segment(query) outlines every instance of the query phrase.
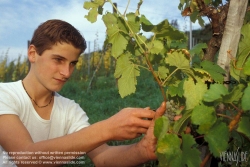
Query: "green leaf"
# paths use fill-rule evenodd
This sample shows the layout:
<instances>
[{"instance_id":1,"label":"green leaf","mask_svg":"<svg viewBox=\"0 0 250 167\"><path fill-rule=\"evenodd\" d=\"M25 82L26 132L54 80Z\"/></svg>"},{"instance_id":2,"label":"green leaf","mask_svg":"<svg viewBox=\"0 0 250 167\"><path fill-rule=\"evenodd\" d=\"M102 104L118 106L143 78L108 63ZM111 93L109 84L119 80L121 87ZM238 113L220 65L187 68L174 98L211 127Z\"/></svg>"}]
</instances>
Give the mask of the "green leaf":
<instances>
[{"instance_id":1,"label":"green leaf","mask_svg":"<svg viewBox=\"0 0 250 167\"><path fill-rule=\"evenodd\" d=\"M218 101L222 101L222 95L226 95L228 94L228 90L224 85L220 84L213 84L209 87L211 88L205 93L203 97L204 101L209 102Z\"/></svg>"},{"instance_id":2,"label":"green leaf","mask_svg":"<svg viewBox=\"0 0 250 167\"><path fill-rule=\"evenodd\" d=\"M85 18L92 23L96 22L98 14L103 5L104 5L105 1L106 0L93 0L95 1L87 2L89 1L84 2L84 9L91 10L88 13L88 15L85 15Z\"/></svg>"},{"instance_id":3,"label":"green leaf","mask_svg":"<svg viewBox=\"0 0 250 167\"><path fill-rule=\"evenodd\" d=\"M206 48L207 48L207 44L205 43L199 43L193 47L189 52L191 56L198 55L202 53L203 53L203 49Z\"/></svg>"},{"instance_id":4,"label":"green leaf","mask_svg":"<svg viewBox=\"0 0 250 167\"><path fill-rule=\"evenodd\" d=\"M169 24L168 20L164 20L158 24L157 25L153 25L150 21L147 20L145 16L142 16L141 18L142 26L142 30L144 30L146 32L153 32L155 34L156 38L165 39L169 39L180 40L187 39L186 34L176 29Z\"/></svg>"},{"instance_id":5,"label":"green leaf","mask_svg":"<svg viewBox=\"0 0 250 167\"><path fill-rule=\"evenodd\" d=\"M186 99L186 108L187 110L192 109L196 106L200 104L204 95L204 94L207 90L207 86L202 82L199 80L195 83L193 79L191 78L187 78L189 79L185 80L183 88L184 90L184 96Z\"/></svg>"},{"instance_id":6,"label":"green leaf","mask_svg":"<svg viewBox=\"0 0 250 167\"><path fill-rule=\"evenodd\" d=\"M166 59L165 57L165 62L171 66L175 66L180 69L189 69L190 67L189 63L190 63L188 58L182 53L184 52L173 51L175 52L169 53L168 52Z\"/></svg>"},{"instance_id":7,"label":"green leaf","mask_svg":"<svg viewBox=\"0 0 250 167\"><path fill-rule=\"evenodd\" d=\"M114 15L108 12L107 14L103 15L102 19L104 23L107 28L107 29L115 27L118 27L117 21L117 17Z\"/></svg>"},{"instance_id":8,"label":"green leaf","mask_svg":"<svg viewBox=\"0 0 250 167\"><path fill-rule=\"evenodd\" d=\"M225 72L221 67L216 64L213 63L209 61L202 61L200 65L202 69L203 69L209 73L214 81L216 82L223 83L224 78L223 74L225 74Z\"/></svg>"},{"instance_id":9,"label":"green leaf","mask_svg":"<svg viewBox=\"0 0 250 167\"><path fill-rule=\"evenodd\" d=\"M169 95L174 96L179 95L177 96L182 97L184 93L183 87L184 81L183 79L178 85L178 87L173 86L169 86L168 89L168 91Z\"/></svg>"},{"instance_id":10,"label":"green leaf","mask_svg":"<svg viewBox=\"0 0 250 167\"><path fill-rule=\"evenodd\" d=\"M177 134L182 133L182 131L184 131L189 121L191 116L192 110L186 110L183 115L179 120L174 123L173 132Z\"/></svg>"},{"instance_id":11,"label":"green leaf","mask_svg":"<svg viewBox=\"0 0 250 167\"><path fill-rule=\"evenodd\" d=\"M107 13L107 14L103 16L103 20L106 26L107 26L107 30L108 42L112 44L111 53L112 51L112 56L114 56L116 58L122 54L126 48L128 43L128 39L126 39L127 35L120 29L117 23L117 19L118 20L115 16L110 13Z\"/></svg>"},{"instance_id":12,"label":"green leaf","mask_svg":"<svg viewBox=\"0 0 250 167\"><path fill-rule=\"evenodd\" d=\"M195 12L191 13L190 18L190 20L194 23L195 23L198 17L199 12L197 11L193 11Z\"/></svg>"},{"instance_id":13,"label":"green leaf","mask_svg":"<svg viewBox=\"0 0 250 167\"><path fill-rule=\"evenodd\" d=\"M169 166L181 167L181 151L180 147L181 141L177 135L173 134L165 134L163 137L158 140L157 145L156 154L160 163L160 166L168 167Z\"/></svg>"},{"instance_id":14,"label":"green leaf","mask_svg":"<svg viewBox=\"0 0 250 167\"><path fill-rule=\"evenodd\" d=\"M137 82L137 81L136 77L140 75L140 72L138 66L132 63L129 58L129 53L128 53L121 55L117 60L116 68L114 76L117 78L119 78L118 81L118 87L120 95L122 98L132 93L135 93Z\"/></svg>"},{"instance_id":15,"label":"green leaf","mask_svg":"<svg viewBox=\"0 0 250 167\"><path fill-rule=\"evenodd\" d=\"M236 67L239 69L236 69L232 64L230 67L230 74L238 81L239 81L243 74L242 70L239 70L240 67L241 69L244 65L246 61L249 56L250 52L249 34L250 30L250 23L243 25L241 31L242 37L239 43L238 53L236 57Z\"/></svg>"},{"instance_id":16,"label":"green leaf","mask_svg":"<svg viewBox=\"0 0 250 167\"><path fill-rule=\"evenodd\" d=\"M156 119L155 123L154 132L155 137L159 139L160 138L165 134L167 133L169 126L169 121L167 117L163 116L161 117L157 119Z\"/></svg>"},{"instance_id":17,"label":"green leaf","mask_svg":"<svg viewBox=\"0 0 250 167\"><path fill-rule=\"evenodd\" d=\"M182 147L183 153L181 154L185 155L182 157L182 161L184 165L185 164L189 167L196 167L200 166L201 161L200 154L201 154L199 150L196 148L194 148L194 146L196 143L193 137L189 134L183 134L182 137L182 142L183 140Z\"/></svg>"},{"instance_id":18,"label":"green leaf","mask_svg":"<svg viewBox=\"0 0 250 167\"><path fill-rule=\"evenodd\" d=\"M243 94L243 91L245 87L243 84L238 84L240 85L235 86L232 91L228 94L227 93L224 97L223 95L223 102L226 103L231 103L235 102L237 103L239 101Z\"/></svg>"},{"instance_id":19,"label":"green leaf","mask_svg":"<svg viewBox=\"0 0 250 167\"><path fill-rule=\"evenodd\" d=\"M211 0L204 0L205 4L207 5L211 3Z\"/></svg>"},{"instance_id":20,"label":"green leaf","mask_svg":"<svg viewBox=\"0 0 250 167\"><path fill-rule=\"evenodd\" d=\"M128 24L133 32L136 33L138 33L140 30L140 21L139 17L136 16L135 13L130 13L126 15L128 23Z\"/></svg>"},{"instance_id":21,"label":"green leaf","mask_svg":"<svg viewBox=\"0 0 250 167\"><path fill-rule=\"evenodd\" d=\"M158 74L159 78L164 79L166 78L169 73L169 69L167 68L165 67L167 66L161 66L159 67L158 68Z\"/></svg>"},{"instance_id":22,"label":"green leaf","mask_svg":"<svg viewBox=\"0 0 250 167\"><path fill-rule=\"evenodd\" d=\"M243 71L245 75L250 75L250 60L249 57L243 67Z\"/></svg>"},{"instance_id":23,"label":"green leaf","mask_svg":"<svg viewBox=\"0 0 250 167\"><path fill-rule=\"evenodd\" d=\"M205 27L205 23L204 25L205 22L200 15L199 17L198 15L198 22L201 27Z\"/></svg>"},{"instance_id":24,"label":"green leaf","mask_svg":"<svg viewBox=\"0 0 250 167\"><path fill-rule=\"evenodd\" d=\"M155 54L159 54L162 50L164 47L162 42L158 40L154 40L154 41L148 43L147 46L148 44L148 48L150 51L150 53Z\"/></svg>"},{"instance_id":25,"label":"green leaf","mask_svg":"<svg viewBox=\"0 0 250 167\"><path fill-rule=\"evenodd\" d=\"M92 8L88 13L88 15L83 16L89 21L92 23L96 22L97 20L98 13L97 8Z\"/></svg>"},{"instance_id":26,"label":"green leaf","mask_svg":"<svg viewBox=\"0 0 250 167\"><path fill-rule=\"evenodd\" d=\"M204 137L207 142L208 142L209 148L211 152L215 157L219 157L221 153L227 150L228 146L229 134L229 130L226 124L218 121L209 131Z\"/></svg>"},{"instance_id":27,"label":"green leaf","mask_svg":"<svg viewBox=\"0 0 250 167\"><path fill-rule=\"evenodd\" d=\"M244 94L243 94L241 102L242 108L244 111L250 110L250 101L249 103L250 95L250 85L248 85L248 87L244 90Z\"/></svg>"},{"instance_id":28,"label":"green leaf","mask_svg":"<svg viewBox=\"0 0 250 167\"><path fill-rule=\"evenodd\" d=\"M196 125L200 125L198 131L201 134L206 134L208 131L216 121L217 119L214 107L208 107L202 104L203 105L196 106L193 111L191 117L192 123Z\"/></svg>"},{"instance_id":29,"label":"green leaf","mask_svg":"<svg viewBox=\"0 0 250 167\"><path fill-rule=\"evenodd\" d=\"M245 134L249 139L250 137L250 131L249 124L250 120L249 117L241 117L237 130L237 131L242 133Z\"/></svg>"}]
</instances>

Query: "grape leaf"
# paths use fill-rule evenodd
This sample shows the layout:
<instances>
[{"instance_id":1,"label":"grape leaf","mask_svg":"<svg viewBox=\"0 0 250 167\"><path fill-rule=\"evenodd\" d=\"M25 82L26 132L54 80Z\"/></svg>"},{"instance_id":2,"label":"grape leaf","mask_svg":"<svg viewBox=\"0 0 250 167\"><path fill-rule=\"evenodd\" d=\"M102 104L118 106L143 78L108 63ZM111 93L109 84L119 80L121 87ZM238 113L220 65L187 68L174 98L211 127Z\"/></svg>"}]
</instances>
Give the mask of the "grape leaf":
<instances>
[{"instance_id":1,"label":"grape leaf","mask_svg":"<svg viewBox=\"0 0 250 167\"><path fill-rule=\"evenodd\" d=\"M94 8L90 9L91 10L87 13L89 14L84 16L89 22L93 23L97 21L97 19L98 13L97 8Z\"/></svg>"},{"instance_id":2,"label":"grape leaf","mask_svg":"<svg viewBox=\"0 0 250 167\"><path fill-rule=\"evenodd\" d=\"M203 97L204 101L208 102L212 102L217 100L222 101L222 95L226 95L228 94L228 90L224 85L220 84L213 84L209 87L211 88L205 93Z\"/></svg>"},{"instance_id":3,"label":"grape leaf","mask_svg":"<svg viewBox=\"0 0 250 167\"><path fill-rule=\"evenodd\" d=\"M184 81L185 80L181 81L178 85L178 87L172 86L168 86L168 91L169 95L174 96L179 95L177 96L182 97L184 93L183 87Z\"/></svg>"},{"instance_id":4,"label":"grape leaf","mask_svg":"<svg viewBox=\"0 0 250 167\"><path fill-rule=\"evenodd\" d=\"M179 31L173 27L169 24L168 20L164 20L158 24L157 25L153 25L144 15L141 17L142 29L143 31L148 32L153 32L155 34L156 38L163 39L163 38L172 40L170 39L180 40L187 39L187 38L184 32Z\"/></svg>"},{"instance_id":5,"label":"grape leaf","mask_svg":"<svg viewBox=\"0 0 250 167\"><path fill-rule=\"evenodd\" d=\"M192 12L190 16L190 20L194 23L195 23L198 17L199 12L197 11L193 11L195 12Z\"/></svg>"},{"instance_id":6,"label":"grape leaf","mask_svg":"<svg viewBox=\"0 0 250 167\"><path fill-rule=\"evenodd\" d=\"M198 131L201 134L206 134L208 131L216 121L217 119L214 107L208 107L202 104L203 105L196 106L193 110L191 117L192 123L196 125L200 125Z\"/></svg>"},{"instance_id":7,"label":"grape leaf","mask_svg":"<svg viewBox=\"0 0 250 167\"><path fill-rule=\"evenodd\" d=\"M183 134L182 137L182 142L183 140L182 147L183 152L182 154L186 156L182 156L182 163L187 165L189 167L196 167L200 166L201 160L200 156L200 152L197 148L193 148L193 147L196 143L193 137L189 134Z\"/></svg>"},{"instance_id":8,"label":"grape leaf","mask_svg":"<svg viewBox=\"0 0 250 167\"><path fill-rule=\"evenodd\" d=\"M93 0L95 1L87 2L89 1L84 2L84 9L91 10L88 13L88 15L85 15L85 18L92 23L96 22L97 20L97 19L99 8L103 6L105 2L105 0Z\"/></svg>"},{"instance_id":9,"label":"grape leaf","mask_svg":"<svg viewBox=\"0 0 250 167\"><path fill-rule=\"evenodd\" d=\"M174 123L173 132L177 134L178 134L185 130L186 127L189 121L191 116L192 110L185 110L184 114L183 115L179 120Z\"/></svg>"},{"instance_id":10,"label":"grape leaf","mask_svg":"<svg viewBox=\"0 0 250 167\"><path fill-rule=\"evenodd\" d=\"M180 69L188 69L190 68L189 64L189 60L183 53L183 52L174 51L173 53L168 53L166 59L165 57L165 62L171 66L175 66Z\"/></svg>"},{"instance_id":11,"label":"grape leaf","mask_svg":"<svg viewBox=\"0 0 250 167\"><path fill-rule=\"evenodd\" d=\"M147 45L149 50L150 50L150 53L155 54L159 54L162 50L164 47L162 42L158 40L153 40L153 41L148 43Z\"/></svg>"},{"instance_id":12,"label":"grape leaf","mask_svg":"<svg viewBox=\"0 0 250 167\"><path fill-rule=\"evenodd\" d=\"M250 52L250 47L249 38L250 38L249 34L250 28L250 23L243 25L241 31L242 37L239 43L238 52L237 56L236 57L236 67L238 68L242 68L246 61L249 56ZM240 70L236 69L231 63L230 69L230 73L238 82L240 79L240 78L243 74L242 70Z\"/></svg>"},{"instance_id":13,"label":"grape leaf","mask_svg":"<svg viewBox=\"0 0 250 167\"><path fill-rule=\"evenodd\" d=\"M225 103L229 103L238 102L242 96L243 94L243 89L246 87L242 84L238 84L240 85L235 86L231 92L230 93L223 96L223 102Z\"/></svg>"},{"instance_id":14,"label":"grape leaf","mask_svg":"<svg viewBox=\"0 0 250 167\"><path fill-rule=\"evenodd\" d=\"M245 116L241 117L237 130L237 131L242 133L245 134L249 139L250 137L250 133L249 124L250 120L249 117L243 117Z\"/></svg>"},{"instance_id":15,"label":"grape leaf","mask_svg":"<svg viewBox=\"0 0 250 167\"><path fill-rule=\"evenodd\" d=\"M211 3L211 0L204 0L205 4L207 5Z\"/></svg>"},{"instance_id":16,"label":"grape leaf","mask_svg":"<svg viewBox=\"0 0 250 167\"><path fill-rule=\"evenodd\" d=\"M186 109L192 109L196 106L199 105L204 95L204 94L207 90L207 86L199 80L198 79L196 83L193 82L195 81L191 78L187 78L189 79L185 80L183 88L184 90L184 96L186 99Z\"/></svg>"},{"instance_id":17,"label":"grape leaf","mask_svg":"<svg viewBox=\"0 0 250 167\"><path fill-rule=\"evenodd\" d=\"M160 66L159 68L158 66L158 73L157 71L159 78L164 79L166 78L169 73L169 69L164 66Z\"/></svg>"},{"instance_id":18,"label":"grape leaf","mask_svg":"<svg viewBox=\"0 0 250 167\"><path fill-rule=\"evenodd\" d=\"M122 30L119 26L117 22L118 22L118 19L113 15L111 13L107 13L107 14L103 16L103 20L106 26L107 24L107 30L108 42L112 44L111 53L112 51L112 56L114 56L116 58L122 54L126 48L128 43L128 40L126 39L127 35Z\"/></svg>"},{"instance_id":19,"label":"grape leaf","mask_svg":"<svg viewBox=\"0 0 250 167\"><path fill-rule=\"evenodd\" d=\"M169 125L169 119L167 117L163 116L161 117L157 119L156 119L155 123L154 132L155 137L159 139L161 137L165 134L167 133Z\"/></svg>"},{"instance_id":20,"label":"grape leaf","mask_svg":"<svg viewBox=\"0 0 250 167\"><path fill-rule=\"evenodd\" d=\"M216 82L223 83L224 78L223 75L224 73L225 75L225 72L221 67L216 64L213 63L209 61L202 61L200 65L202 69L203 69L209 73L214 81Z\"/></svg>"},{"instance_id":21,"label":"grape leaf","mask_svg":"<svg viewBox=\"0 0 250 167\"><path fill-rule=\"evenodd\" d=\"M205 136L204 139L208 142L209 148L211 152L215 157L219 157L221 152L226 151L228 147L229 134L229 130L226 124L222 122L218 121L217 121Z\"/></svg>"},{"instance_id":22,"label":"grape leaf","mask_svg":"<svg viewBox=\"0 0 250 167\"><path fill-rule=\"evenodd\" d=\"M163 137L158 140L157 145L156 154L160 163L160 166L164 166L165 167L170 166L181 167L181 152L182 154L180 147L181 142L178 136L174 134L165 134Z\"/></svg>"},{"instance_id":23,"label":"grape leaf","mask_svg":"<svg viewBox=\"0 0 250 167\"><path fill-rule=\"evenodd\" d=\"M128 23L128 24L133 32L136 33L138 33L140 30L140 21L139 17L135 16L135 13L130 13L126 15Z\"/></svg>"},{"instance_id":24,"label":"grape leaf","mask_svg":"<svg viewBox=\"0 0 250 167\"><path fill-rule=\"evenodd\" d=\"M199 43L193 47L189 52L191 56L194 56L195 54L199 55L199 54L203 53L203 49L206 48L207 48L207 44L205 43Z\"/></svg>"},{"instance_id":25,"label":"grape leaf","mask_svg":"<svg viewBox=\"0 0 250 167\"><path fill-rule=\"evenodd\" d=\"M135 92L137 83L137 81L136 77L140 75L140 72L138 66L132 63L129 59L129 53L128 53L121 55L117 60L116 69L114 75L116 78L120 78L118 80L118 85L119 93L122 98L130 94Z\"/></svg>"},{"instance_id":26,"label":"grape leaf","mask_svg":"<svg viewBox=\"0 0 250 167\"><path fill-rule=\"evenodd\" d=\"M118 27L117 21L117 17L114 15L108 12L107 14L103 15L103 17L102 18L104 23L107 28L107 29L115 27Z\"/></svg>"},{"instance_id":27,"label":"grape leaf","mask_svg":"<svg viewBox=\"0 0 250 167\"><path fill-rule=\"evenodd\" d=\"M243 71L245 75L250 75L250 59L249 57L243 67Z\"/></svg>"},{"instance_id":28,"label":"grape leaf","mask_svg":"<svg viewBox=\"0 0 250 167\"><path fill-rule=\"evenodd\" d=\"M120 31L121 32L126 33L124 34L129 34L129 29L126 24L126 23L122 17L118 17L117 20L117 26L119 27L117 27Z\"/></svg>"},{"instance_id":29,"label":"grape leaf","mask_svg":"<svg viewBox=\"0 0 250 167\"><path fill-rule=\"evenodd\" d=\"M249 101L250 97L250 85L248 85L248 87L244 90L244 94L243 94L241 102L242 108L244 111L249 110L250 110L250 105Z\"/></svg>"},{"instance_id":30,"label":"grape leaf","mask_svg":"<svg viewBox=\"0 0 250 167\"><path fill-rule=\"evenodd\" d=\"M201 27L205 27L205 23L204 25L205 22L200 15L199 17L198 15L198 22Z\"/></svg>"}]
</instances>

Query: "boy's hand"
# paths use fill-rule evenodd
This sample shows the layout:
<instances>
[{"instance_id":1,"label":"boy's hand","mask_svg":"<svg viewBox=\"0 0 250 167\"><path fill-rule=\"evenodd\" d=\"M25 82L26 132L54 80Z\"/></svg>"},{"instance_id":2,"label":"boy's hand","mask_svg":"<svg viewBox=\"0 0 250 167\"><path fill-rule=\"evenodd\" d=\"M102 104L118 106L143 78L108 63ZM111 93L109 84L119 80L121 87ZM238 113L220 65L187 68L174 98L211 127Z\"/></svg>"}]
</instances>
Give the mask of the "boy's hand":
<instances>
[{"instance_id":1,"label":"boy's hand","mask_svg":"<svg viewBox=\"0 0 250 167\"><path fill-rule=\"evenodd\" d=\"M106 121L106 125L105 129L107 130L108 136L108 140L123 140L132 139L140 136L143 134L147 133L148 129L151 125L152 120L155 116L156 113L148 108L142 109L144 108L126 108L104 121Z\"/></svg>"},{"instance_id":2,"label":"boy's hand","mask_svg":"<svg viewBox=\"0 0 250 167\"><path fill-rule=\"evenodd\" d=\"M143 156L147 159L145 160L152 160L157 158L155 153L157 141L157 139L154 135L154 130L155 120L163 115L166 109L166 104L167 103L163 102L160 107L156 110L155 116L151 122L150 126L146 134L141 141L137 144L138 148L139 149L141 150L141 154L147 154Z\"/></svg>"}]
</instances>

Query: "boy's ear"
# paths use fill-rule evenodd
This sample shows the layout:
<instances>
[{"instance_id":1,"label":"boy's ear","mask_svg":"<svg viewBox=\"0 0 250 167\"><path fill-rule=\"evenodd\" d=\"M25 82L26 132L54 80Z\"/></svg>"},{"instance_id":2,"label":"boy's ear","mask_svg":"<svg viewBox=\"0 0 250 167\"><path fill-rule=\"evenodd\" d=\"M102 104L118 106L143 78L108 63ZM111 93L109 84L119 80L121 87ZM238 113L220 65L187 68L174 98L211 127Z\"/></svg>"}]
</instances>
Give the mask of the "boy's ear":
<instances>
[{"instance_id":1,"label":"boy's ear","mask_svg":"<svg viewBox=\"0 0 250 167\"><path fill-rule=\"evenodd\" d=\"M30 45L28 49L28 58L30 62L31 63L35 62L36 50L36 49L34 45Z\"/></svg>"}]
</instances>

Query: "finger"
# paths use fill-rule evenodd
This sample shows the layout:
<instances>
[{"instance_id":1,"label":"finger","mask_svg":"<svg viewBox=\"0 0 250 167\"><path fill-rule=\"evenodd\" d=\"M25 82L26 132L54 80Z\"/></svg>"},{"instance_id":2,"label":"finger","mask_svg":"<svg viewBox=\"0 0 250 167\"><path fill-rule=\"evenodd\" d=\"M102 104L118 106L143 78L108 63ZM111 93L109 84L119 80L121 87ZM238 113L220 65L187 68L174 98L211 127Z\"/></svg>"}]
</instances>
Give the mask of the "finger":
<instances>
[{"instance_id":1,"label":"finger","mask_svg":"<svg viewBox=\"0 0 250 167\"><path fill-rule=\"evenodd\" d=\"M147 108L146 109L138 108L134 110L136 110L136 112L134 112L134 114L136 117L143 118L153 119L155 115L155 112L154 111Z\"/></svg>"},{"instance_id":2,"label":"finger","mask_svg":"<svg viewBox=\"0 0 250 167\"><path fill-rule=\"evenodd\" d=\"M138 118L136 121L136 126L138 127L149 128L151 123L151 120L147 120Z\"/></svg>"},{"instance_id":3,"label":"finger","mask_svg":"<svg viewBox=\"0 0 250 167\"><path fill-rule=\"evenodd\" d=\"M156 119L160 117L165 113L166 107L166 102L162 102L161 105L156 111L154 119Z\"/></svg>"},{"instance_id":4,"label":"finger","mask_svg":"<svg viewBox=\"0 0 250 167\"><path fill-rule=\"evenodd\" d=\"M138 128L137 131L138 134L146 134L148 129L149 128Z\"/></svg>"},{"instance_id":5,"label":"finger","mask_svg":"<svg viewBox=\"0 0 250 167\"><path fill-rule=\"evenodd\" d=\"M182 116L183 115L178 115L174 117L174 121L178 121Z\"/></svg>"}]
</instances>

